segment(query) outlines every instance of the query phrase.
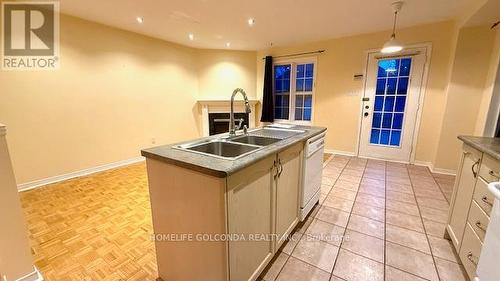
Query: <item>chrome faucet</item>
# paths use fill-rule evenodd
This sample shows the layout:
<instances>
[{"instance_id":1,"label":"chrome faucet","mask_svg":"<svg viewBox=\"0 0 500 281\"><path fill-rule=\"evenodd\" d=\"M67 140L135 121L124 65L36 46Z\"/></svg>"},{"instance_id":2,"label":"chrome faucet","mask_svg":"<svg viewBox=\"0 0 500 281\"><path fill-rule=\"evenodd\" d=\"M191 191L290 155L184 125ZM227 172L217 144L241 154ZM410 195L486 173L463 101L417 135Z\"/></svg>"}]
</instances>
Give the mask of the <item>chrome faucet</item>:
<instances>
[{"instance_id":1,"label":"chrome faucet","mask_svg":"<svg viewBox=\"0 0 500 281\"><path fill-rule=\"evenodd\" d=\"M234 98L237 93L241 93L243 95L245 106L245 110L246 114L251 113L251 110L247 96L244 90L240 88L236 88L233 92L231 97L230 114L229 131L229 135L231 136L235 136L236 134L235 124L234 117Z\"/></svg>"}]
</instances>

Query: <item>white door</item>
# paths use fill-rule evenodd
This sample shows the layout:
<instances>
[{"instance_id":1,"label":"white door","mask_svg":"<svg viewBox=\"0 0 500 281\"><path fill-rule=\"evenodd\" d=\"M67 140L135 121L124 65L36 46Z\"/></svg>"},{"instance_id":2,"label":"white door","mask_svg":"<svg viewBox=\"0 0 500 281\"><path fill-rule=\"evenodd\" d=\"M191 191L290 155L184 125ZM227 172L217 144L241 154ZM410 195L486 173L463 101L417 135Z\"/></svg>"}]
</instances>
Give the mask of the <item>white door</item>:
<instances>
[{"instance_id":1,"label":"white door","mask_svg":"<svg viewBox=\"0 0 500 281\"><path fill-rule=\"evenodd\" d=\"M421 49L418 53L411 55L404 55L397 57L383 57L379 54L375 53L369 55L366 82L363 101L361 131L359 145L359 155L363 157L384 159L396 161L409 162L414 140L414 136L425 64L426 60L425 49Z\"/></svg>"}]
</instances>

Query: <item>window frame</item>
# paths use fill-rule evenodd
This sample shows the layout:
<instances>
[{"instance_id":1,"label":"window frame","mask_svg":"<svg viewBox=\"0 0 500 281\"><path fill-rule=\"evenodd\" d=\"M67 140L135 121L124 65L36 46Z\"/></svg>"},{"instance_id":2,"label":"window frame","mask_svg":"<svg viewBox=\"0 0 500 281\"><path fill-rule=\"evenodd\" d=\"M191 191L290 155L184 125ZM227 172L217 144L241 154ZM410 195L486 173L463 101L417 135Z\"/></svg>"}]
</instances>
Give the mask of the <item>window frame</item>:
<instances>
[{"instance_id":1,"label":"window frame","mask_svg":"<svg viewBox=\"0 0 500 281\"><path fill-rule=\"evenodd\" d=\"M288 119L275 119L275 123L291 123L301 125L310 125L313 123L315 114L315 92L316 88L317 66L317 57L306 57L302 58L278 59L273 62L273 103L275 99L275 74L274 72L275 66L286 65L291 65L290 83L289 104L289 112ZM313 80L312 91L308 92L297 92L301 95L312 95L311 114L311 120L295 120L296 98L297 94L296 90L297 70L297 64L313 64ZM275 113L273 111L273 116Z\"/></svg>"}]
</instances>

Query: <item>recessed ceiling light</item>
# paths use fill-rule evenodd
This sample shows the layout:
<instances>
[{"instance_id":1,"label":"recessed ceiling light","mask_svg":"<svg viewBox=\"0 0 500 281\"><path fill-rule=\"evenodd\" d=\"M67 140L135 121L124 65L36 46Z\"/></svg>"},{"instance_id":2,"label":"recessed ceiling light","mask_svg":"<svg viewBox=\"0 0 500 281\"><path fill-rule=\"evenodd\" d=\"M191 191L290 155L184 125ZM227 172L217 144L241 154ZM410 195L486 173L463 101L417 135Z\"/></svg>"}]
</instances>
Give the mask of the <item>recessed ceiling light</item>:
<instances>
[{"instance_id":1,"label":"recessed ceiling light","mask_svg":"<svg viewBox=\"0 0 500 281\"><path fill-rule=\"evenodd\" d=\"M188 35L189 40L193 41L194 39L194 34L191 33L189 34Z\"/></svg>"},{"instance_id":2,"label":"recessed ceiling light","mask_svg":"<svg viewBox=\"0 0 500 281\"><path fill-rule=\"evenodd\" d=\"M248 24L249 26L253 26L255 23L255 19L251 18L248 19Z\"/></svg>"},{"instance_id":3,"label":"recessed ceiling light","mask_svg":"<svg viewBox=\"0 0 500 281\"><path fill-rule=\"evenodd\" d=\"M143 17L137 17L136 19L138 23L142 24L144 21Z\"/></svg>"},{"instance_id":4,"label":"recessed ceiling light","mask_svg":"<svg viewBox=\"0 0 500 281\"><path fill-rule=\"evenodd\" d=\"M225 47L230 47L231 45L230 41L229 43L228 41L225 45L227 46Z\"/></svg>"}]
</instances>

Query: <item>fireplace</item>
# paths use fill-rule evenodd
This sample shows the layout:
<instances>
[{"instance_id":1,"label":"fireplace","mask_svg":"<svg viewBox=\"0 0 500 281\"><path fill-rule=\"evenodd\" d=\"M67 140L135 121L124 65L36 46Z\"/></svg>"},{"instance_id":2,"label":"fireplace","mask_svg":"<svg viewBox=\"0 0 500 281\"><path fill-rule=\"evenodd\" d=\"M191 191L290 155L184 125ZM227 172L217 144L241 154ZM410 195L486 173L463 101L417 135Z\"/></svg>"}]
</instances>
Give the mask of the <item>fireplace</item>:
<instances>
[{"instance_id":1,"label":"fireplace","mask_svg":"<svg viewBox=\"0 0 500 281\"><path fill-rule=\"evenodd\" d=\"M209 113L209 135L213 135L227 132L229 131L229 127L230 113ZM242 121L241 129L245 125L249 128L249 114L245 113L234 113L235 124L236 127L241 119Z\"/></svg>"},{"instance_id":2,"label":"fireplace","mask_svg":"<svg viewBox=\"0 0 500 281\"><path fill-rule=\"evenodd\" d=\"M228 132L229 128L230 99L226 100L199 100L197 101L201 111L201 116L200 125L202 129L202 135L207 136L219 133ZM241 100L234 100L234 106L236 126L238 123L239 119L243 118L242 126L246 124L248 128L254 128L256 124L256 105L260 102L257 100L248 100L251 108L251 113L247 114L245 113L245 103Z\"/></svg>"}]
</instances>

